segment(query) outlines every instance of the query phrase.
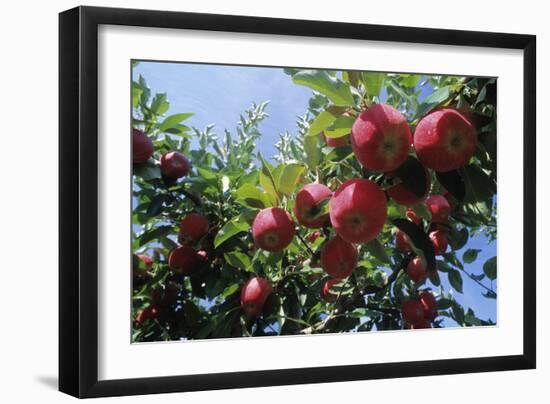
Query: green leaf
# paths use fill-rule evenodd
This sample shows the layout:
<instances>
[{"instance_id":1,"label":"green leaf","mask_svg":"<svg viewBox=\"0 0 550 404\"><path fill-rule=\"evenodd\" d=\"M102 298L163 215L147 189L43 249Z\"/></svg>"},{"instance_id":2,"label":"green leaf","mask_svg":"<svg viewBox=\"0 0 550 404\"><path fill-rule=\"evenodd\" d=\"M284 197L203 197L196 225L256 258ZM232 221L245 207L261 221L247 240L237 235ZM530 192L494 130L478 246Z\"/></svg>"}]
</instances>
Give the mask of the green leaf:
<instances>
[{"instance_id":1,"label":"green leaf","mask_svg":"<svg viewBox=\"0 0 550 404\"><path fill-rule=\"evenodd\" d=\"M449 244L453 250L459 250L465 246L467 242L469 237L469 233L467 228L463 228L457 231L452 226L448 234L448 240Z\"/></svg>"},{"instance_id":2,"label":"green leaf","mask_svg":"<svg viewBox=\"0 0 550 404\"><path fill-rule=\"evenodd\" d=\"M219 296L223 298L227 298L227 297L232 295L237 292L240 288L240 285L236 283L234 283L225 288L221 294Z\"/></svg>"},{"instance_id":3,"label":"green leaf","mask_svg":"<svg viewBox=\"0 0 550 404\"><path fill-rule=\"evenodd\" d=\"M423 197L427 192L427 179L426 172L424 168L417 159L412 156L408 156L404 163L395 171L395 175L402 181L404 187L418 197Z\"/></svg>"},{"instance_id":4,"label":"green leaf","mask_svg":"<svg viewBox=\"0 0 550 404\"><path fill-rule=\"evenodd\" d=\"M157 194L153 199L149 205L149 206L146 212L146 215L150 217L157 216L162 210L163 204L171 199L169 195L163 194Z\"/></svg>"},{"instance_id":5,"label":"green leaf","mask_svg":"<svg viewBox=\"0 0 550 404\"><path fill-rule=\"evenodd\" d=\"M234 252L225 253L224 256L225 261L230 265L234 267L246 270L251 266L251 260L249 256L241 252L237 251L232 251Z\"/></svg>"},{"instance_id":6,"label":"green leaf","mask_svg":"<svg viewBox=\"0 0 550 404\"><path fill-rule=\"evenodd\" d=\"M484 273L486 274L488 278L492 280L496 279L497 275L497 260L496 256L489 259L484 263L483 268Z\"/></svg>"},{"instance_id":7,"label":"green leaf","mask_svg":"<svg viewBox=\"0 0 550 404\"><path fill-rule=\"evenodd\" d=\"M468 264L469 264L475 261L476 260L478 255L481 250L477 249L469 249L465 251L463 255L463 261Z\"/></svg>"},{"instance_id":8,"label":"green leaf","mask_svg":"<svg viewBox=\"0 0 550 404\"><path fill-rule=\"evenodd\" d=\"M235 192L235 196L237 200L246 206L253 208L261 209L272 206L270 201L267 195L256 187L250 184L244 184Z\"/></svg>"},{"instance_id":9,"label":"green leaf","mask_svg":"<svg viewBox=\"0 0 550 404\"><path fill-rule=\"evenodd\" d=\"M324 131L325 136L332 138L337 138L345 136L351 133L352 127L355 121L355 118L347 116L339 116L336 120L328 129Z\"/></svg>"},{"instance_id":10,"label":"green leaf","mask_svg":"<svg viewBox=\"0 0 550 404\"><path fill-rule=\"evenodd\" d=\"M140 99L142 92L142 90L139 84L140 83L132 82L132 104L133 108L136 108L139 104Z\"/></svg>"},{"instance_id":11,"label":"green leaf","mask_svg":"<svg viewBox=\"0 0 550 404\"><path fill-rule=\"evenodd\" d=\"M312 217L312 220L316 219L322 216L327 215L329 214L330 202L330 198L327 198L322 200L318 203L313 206L310 210L310 213Z\"/></svg>"},{"instance_id":12,"label":"green leaf","mask_svg":"<svg viewBox=\"0 0 550 404\"><path fill-rule=\"evenodd\" d=\"M459 293L463 293L463 282L462 277L459 271L455 269L451 269L448 273L448 278L449 282L454 289Z\"/></svg>"},{"instance_id":13,"label":"green leaf","mask_svg":"<svg viewBox=\"0 0 550 404\"><path fill-rule=\"evenodd\" d=\"M418 217L427 221L431 221L431 213L425 204L426 203L421 203L411 206L411 207L414 212Z\"/></svg>"},{"instance_id":14,"label":"green leaf","mask_svg":"<svg viewBox=\"0 0 550 404\"><path fill-rule=\"evenodd\" d=\"M449 309L452 305L452 300L446 298L442 298L437 301L437 309L440 310L445 310Z\"/></svg>"},{"instance_id":15,"label":"green leaf","mask_svg":"<svg viewBox=\"0 0 550 404\"><path fill-rule=\"evenodd\" d=\"M163 225L165 226L160 226L152 229L141 234L138 238L138 242L140 247L153 240L157 240L173 231L173 226Z\"/></svg>"},{"instance_id":16,"label":"green leaf","mask_svg":"<svg viewBox=\"0 0 550 404\"><path fill-rule=\"evenodd\" d=\"M374 239L365 244L366 249L368 250L370 254L379 260L384 263L390 264L392 263L383 246L378 239Z\"/></svg>"},{"instance_id":17,"label":"green leaf","mask_svg":"<svg viewBox=\"0 0 550 404\"><path fill-rule=\"evenodd\" d=\"M367 89L367 93L371 98L375 96L379 96L385 76L385 73L367 72L362 73L363 82Z\"/></svg>"},{"instance_id":18,"label":"green leaf","mask_svg":"<svg viewBox=\"0 0 550 404\"><path fill-rule=\"evenodd\" d=\"M167 117L163 120L163 121L159 126L159 131L164 132L170 129L176 128L178 124L194 115L193 113L180 113L178 114L171 115Z\"/></svg>"},{"instance_id":19,"label":"green leaf","mask_svg":"<svg viewBox=\"0 0 550 404\"><path fill-rule=\"evenodd\" d=\"M133 174L141 178L146 181L150 181L154 179L158 179L162 178L162 173L161 175L160 167L152 162L149 161L143 164L135 165L133 168Z\"/></svg>"},{"instance_id":20,"label":"green leaf","mask_svg":"<svg viewBox=\"0 0 550 404\"><path fill-rule=\"evenodd\" d=\"M290 163L286 164L282 164L280 169L280 175L278 175L276 179L278 191L284 195L289 195L293 193L296 188L296 184L298 180L306 168L304 165L296 163Z\"/></svg>"},{"instance_id":21,"label":"green leaf","mask_svg":"<svg viewBox=\"0 0 550 404\"><path fill-rule=\"evenodd\" d=\"M238 234L249 230L250 226L244 214L240 214L227 223L220 229L215 238L214 243L214 247L216 248L224 242L234 236Z\"/></svg>"},{"instance_id":22,"label":"green leaf","mask_svg":"<svg viewBox=\"0 0 550 404\"><path fill-rule=\"evenodd\" d=\"M292 81L296 84L308 87L325 95L337 106L351 106L355 104L349 85L338 78L330 75L326 70L302 70L292 75Z\"/></svg>"},{"instance_id":23,"label":"green leaf","mask_svg":"<svg viewBox=\"0 0 550 404\"><path fill-rule=\"evenodd\" d=\"M275 179L269 166L260 153L258 157L262 165L261 170L259 176L259 181L264 190L268 195L273 205L278 205L280 198Z\"/></svg>"},{"instance_id":24,"label":"green leaf","mask_svg":"<svg viewBox=\"0 0 550 404\"><path fill-rule=\"evenodd\" d=\"M310 125L306 136L314 136L318 134L326 129L330 126L337 120L338 116L334 114L327 110L320 112Z\"/></svg>"},{"instance_id":25,"label":"green leaf","mask_svg":"<svg viewBox=\"0 0 550 404\"><path fill-rule=\"evenodd\" d=\"M153 98L150 108L153 113L157 115L161 115L165 113L169 108L169 104L167 100L167 96L166 93L157 93Z\"/></svg>"},{"instance_id":26,"label":"green leaf","mask_svg":"<svg viewBox=\"0 0 550 404\"><path fill-rule=\"evenodd\" d=\"M453 196L461 203L464 199L466 190L464 181L458 172L459 171L453 170L455 171L443 172L436 172L436 176L441 185Z\"/></svg>"},{"instance_id":27,"label":"green leaf","mask_svg":"<svg viewBox=\"0 0 550 404\"><path fill-rule=\"evenodd\" d=\"M423 116L432 109L447 100L450 96L450 92L448 87L442 87L434 92L429 96L424 99L419 106L417 110L416 116L421 117Z\"/></svg>"},{"instance_id":28,"label":"green leaf","mask_svg":"<svg viewBox=\"0 0 550 404\"><path fill-rule=\"evenodd\" d=\"M303 143L304 143L305 159L306 163L310 170L314 171L317 167L320 161L321 157L321 149L318 140L318 136L305 136Z\"/></svg>"}]
</instances>

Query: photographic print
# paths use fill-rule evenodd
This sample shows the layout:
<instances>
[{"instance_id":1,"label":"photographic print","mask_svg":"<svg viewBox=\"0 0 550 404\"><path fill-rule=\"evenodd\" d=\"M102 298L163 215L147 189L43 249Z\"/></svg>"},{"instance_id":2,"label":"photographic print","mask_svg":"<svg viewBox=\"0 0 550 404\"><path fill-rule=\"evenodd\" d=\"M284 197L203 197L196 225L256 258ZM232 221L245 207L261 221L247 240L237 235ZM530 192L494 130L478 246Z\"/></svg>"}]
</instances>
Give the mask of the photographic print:
<instances>
[{"instance_id":1,"label":"photographic print","mask_svg":"<svg viewBox=\"0 0 550 404\"><path fill-rule=\"evenodd\" d=\"M497 152L496 102L497 79L493 77L467 77L409 72L382 72L188 63L139 60L131 63L132 200L132 313L132 342L181 341L222 338L390 331L435 332L442 328L497 325Z\"/></svg>"}]
</instances>

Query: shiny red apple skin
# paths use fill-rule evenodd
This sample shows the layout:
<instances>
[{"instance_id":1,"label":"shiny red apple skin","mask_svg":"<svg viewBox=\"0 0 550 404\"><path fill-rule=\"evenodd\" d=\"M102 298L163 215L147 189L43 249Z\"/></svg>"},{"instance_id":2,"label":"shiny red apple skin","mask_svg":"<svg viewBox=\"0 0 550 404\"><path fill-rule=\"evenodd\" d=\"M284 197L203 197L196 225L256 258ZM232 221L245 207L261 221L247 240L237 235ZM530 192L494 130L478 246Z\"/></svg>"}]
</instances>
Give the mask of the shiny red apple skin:
<instances>
[{"instance_id":1,"label":"shiny red apple skin","mask_svg":"<svg viewBox=\"0 0 550 404\"><path fill-rule=\"evenodd\" d=\"M413 282L418 283L422 282L426 279L428 274L425 266L422 261L420 257L415 257L411 260L410 260L406 268L406 272L409 277Z\"/></svg>"},{"instance_id":2,"label":"shiny red apple skin","mask_svg":"<svg viewBox=\"0 0 550 404\"><path fill-rule=\"evenodd\" d=\"M357 159L365 169L381 172L388 172L397 169L406 159L412 144L412 136L406 119L399 111L386 104L377 104L368 108L358 116L352 127L351 138L352 148Z\"/></svg>"},{"instance_id":3,"label":"shiny red apple skin","mask_svg":"<svg viewBox=\"0 0 550 404\"><path fill-rule=\"evenodd\" d=\"M175 249L170 253L168 261L169 266L172 271L176 274L183 274L185 275L191 273L195 267L197 267L200 261L196 251L192 248L188 246L180 246Z\"/></svg>"},{"instance_id":4,"label":"shiny red apple skin","mask_svg":"<svg viewBox=\"0 0 550 404\"><path fill-rule=\"evenodd\" d=\"M352 179L343 183L336 191L330 202L329 214L332 225L338 234L345 240L352 243L366 243L376 237L381 231L385 223L387 215L387 203L385 194L377 184L367 179Z\"/></svg>"},{"instance_id":5,"label":"shiny red apple skin","mask_svg":"<svg viewBox=\"0 0 550 404\"><path fill-rule=\"evenodd\" d=\"M423 291L425 292L420 293L420 301L424 309L424 315L427 320L433 321L437 315L437 302L435 297L432 293L428 291Z\"/></svg>"},{"instance_id":6,"label":"shiny red apple skin","mask_svg":"<svg viewBox=\"0 0 550 404\"><path fill-rule=\"evenodd\" d=\"M431 112L421 119L416 128L414 134L414 147L420 162L426 167L441 172L448 172L462 167L466 165L475 152L477 141L477 137L475 128L471 121L464 114L457 110L452 108L441 108Z\"/></svg>"},{"instance_id":7,"label":"shiny red apple skin","mask_svg":"<svg viewBox=\"0 0 550 404\"><path fill-rule=\"evenodd\" d=\"M358 259L358 255L357 248L353 244L346 241L337 235L325 243L321 251L321 266L330 277L339 280L346 278L353 272L357 265Z\"/></svg>"},{"instance_id":8,"label":"shiny red apple skin","mask_svg":"<svg viewBox=\"0 0 550 404\"><path fill-rule=\"evenodd\" d=\"M179 240L182 244L186 244L195 242L208 233L209 225L208 219L204 216L195 212L187 214L184 219L180 223Z\"/></svg>"},{"instance_id":9,"label":"shiny red apple skin","mask_svg":"<svg viewBox=\"0 0 550 404\"><path fill-rule=\"evenodd\" d=\"M424 309L421 303L417 300L411 299L403 302L402 307L402 316L405 321L409 324L413 325L418 323L424 320Z\"/></svg>"},{"instance_id":10,"label":"shiny red apple skin","mask_svg":"<svg viewBox=\"0 0 550 404\"><path fill-rule=\"evenodd\" d=\"M257 317L262 313L264 305L268 297L273 291L271 284L265 279L261 277L253 277L246 281L241 290L241 307L245 314L251 317Z\"/></svg>"},{"instance_id":11,"label":"shiny red apple skin","mask_svg":"<svg viewBox=\"0 0 550 404\"><path fill-rule=\"evenodd\" d=\"M431 214L431 219L432 223L444 223L448 220L451 210L450 205L447 199L442 195L432 195L426 199L426 205Z\"/></svg>"},{"instance_id":12,"label":"shiny red apple skin","mask_svg":"<svg viewBox=\"0 0 550 404\"><path fill-rule=\"evenodd\" d=\"M323 201L331 198L332 192L327 186L317 183L312 183L304 186L301 190L297 192L296 197L294 211L297 221L303 226L309 228L322 228L329 218L328 213L319 217L315 217L313 210L314 207Z\"/></svg>"},{"instance_id":13,"label":"shiny red apple skin","mask_svg":"<svg viewBox=\"0 0 550 404\"><path fill-rule=\"evenodd\" d=\"M161 171L164 176L172 179L176 179L187 175L191 168L191 162L181 153L176 151L172 151L166 153L161 156L160 163L160 167Z\"/></svg>"},{"instance_id":14,"label":"shiny red apple skin","mask_svg":"<svg viewBox=\"0 0 550 404\"><path fill-rule=\"evenodd\" d=\"M255 245L259 248L272 252L280 251L287 247L292 241L295 234L295 225L289 213L282 209L277 207L262 209L256 216L252 225L252 233Z\"/></svg>"},{"instance_id":15,"label":"shiny red apple skin","mask_svg":"<svg viewBox=\"0 0 550 404\"><path fill-rule=\"evenodd\" d=\"M146 162L150 158L151 158L154 152L154 146L152 140L142 131L138 129L133 129L132 140L132 159L134 164L140 164Z\"/></svg>"},{"instance_id":16,"label":"shiny red apple skin","mask_svg":"<svg viewBox=\"0 0 550 404\"><path fill-rule=\"evenodd\" d=\"M436 230L429 233L429 237L432 243L436 255L443 255L446 251L448 247L448 242L446 232L440 230Z\"/></svg>"}]
</instances>

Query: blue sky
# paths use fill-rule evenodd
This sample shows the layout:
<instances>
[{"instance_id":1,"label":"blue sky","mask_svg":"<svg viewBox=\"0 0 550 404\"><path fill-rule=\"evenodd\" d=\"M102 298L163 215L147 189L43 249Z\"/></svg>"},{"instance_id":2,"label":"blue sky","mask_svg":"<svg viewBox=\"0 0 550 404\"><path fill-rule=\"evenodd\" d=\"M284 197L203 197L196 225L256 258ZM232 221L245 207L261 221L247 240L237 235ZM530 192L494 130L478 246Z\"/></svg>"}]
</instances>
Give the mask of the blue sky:
<instances>
[{"instance_id":1,"label":"blue sky","mask_svg":"<svg viewBox=\"0 0 550 404\"><path fill-rule=\"evenodd\" d=\"M289 76L280 68L212 65L177 63L142 62L132 70L135 78L142 74L153 92L166 92L171 106L167 114L192 111L195 115L186 121L186 125L202 129L211 124L215 124L215 132L220 136L226 128L233 134L240 114L254 103L270 101L266 111L270 116L260 126L263 141L256 146L263 155L271 157L277 152L273 145L279 140L279 134L287 130L291 133L296 133L296 116L305 114L312 91L307 88L293 84ZM454 293L456 300L463 304L465 308L471 307L479 318L496 320L496 300L484 298L481 294L483 290L469 278L463 276L464 294ZM478 236L469 240L468 244L456 254L461 260L463 252L469 248L481 249L477 259L473 264L465 264L466 271L478 274L483 272L482 265L488 259L496 255L496 243L488 244L484 236ZM440 277L445 290L451 290L446 275L442 273ZM420 99L430 95L430 88L426 88L422 93Z\"/></svg>"}]
</instances>

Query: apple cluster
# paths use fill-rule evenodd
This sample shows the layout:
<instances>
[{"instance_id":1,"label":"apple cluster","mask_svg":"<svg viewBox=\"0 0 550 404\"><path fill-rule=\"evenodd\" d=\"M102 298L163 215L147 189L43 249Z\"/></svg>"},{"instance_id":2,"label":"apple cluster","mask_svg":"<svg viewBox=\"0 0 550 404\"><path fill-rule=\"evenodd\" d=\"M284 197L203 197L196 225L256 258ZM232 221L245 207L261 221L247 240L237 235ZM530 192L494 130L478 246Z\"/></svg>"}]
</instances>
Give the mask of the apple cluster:
<instances>
[{"instance_id":1,"label":"apple cluster","mask_svg":"<svg viewBox=\"0 0 550 404\"><path fill-rule=\"evenodd\" d=\"M445 172L457 169L468 163L475 150L477 140L474 127L465 114L453 108L443 108L432 111L422 118L416 127L413 136L405 117L390 105L380 104L369 107L356 118L350 135L338 138L323 137L329 147L340 147L351 143L355 157L364 168L371 171L384 173L390 176L403 164L413 149L422 165L425 178L425 192L420 196L408 189L404 183L396 183L385 189L373 181L363 178L354 178L341 183L334 192L326 185L319 183L306 184L295 196L294 215L299 224L309 229L318 229L330 225L334 231L333 236L323 244L320 254L320 265L329 276L321 291L321 297L328 302L335 302L336 296L330 289L351 275L357 266L358 258L357 244L367 243L377 237L386 222L388 197L398 204L408 206L424 204L431 216L429 236L437 256L444 254L448 247L446 223L451 213L451 207L445 195L430 195L431 181L430 170ZM278 206L260 210L253 223L252 230L255 246L273 252L282 250L290 244L297 230L291 214ZM429 291L422 293L419 299L404 302L402 314L403 318L412 328L427 328L436 315L436 299ZM267 281L261 278L255 278L255 282L246 284L242 291L243 307L249 305L253 308L248 314L258 314L262 305L273 289ZM404 270L413 282L422 283L429 275L424 257L413 255ZM395 242L397 250L414 254L415 248L405 233L397 229ZM410 207L405 215L419 227L422 221ZM321 234L318 230L309 234L308 241L313 242ZM319 208L328 200L328 214Z\"/></svg>"},{"instance_id":2,"label":"apple cluster","mask_svg":"<svg viewBox=\"0 0 550 404\"><path fill-rule=\"evenodd\" d=\"M310 231L306 239L312 244L324 233L327 237L320 249L320 265L329 277L322 287L321 298L332 304L338 299L332 288L350 276L358 265L358 245L368 243L378 236L386 223L389 197L397 204L409 207L423 203L431 217L428 226L430 239L437 255L444 254L448 246L446 222L452 212L448 197L438 194L430 195L432 171L445 172L457 169L466 165L474 153L477 139L474 127L465 114L453 108L442 108L431 111L418 122L413 135L403 114L387 104L377 104L369 107L357 116L348 136L334 139L324 136L328 147L340 147L350 144L356 159L365 170L383 174L386 179L395 179L391 185L384 187L378 182L365 178L352 178L338 184L334 191L326 185L318 182L305 185L295 194L293 215L282 207L270 207L262 209L254 217L251 232L255 248L277 253L288 247L295 237L297 230L295 221ZM210 231L207 217L195 212L189 214L181 221L178 238L179 246L168 255L169 270L178 275L187 275L207 260L207 251L195 249L197 242ZM437 315L437 302L432 292L424 291L416 298L411 298L402 304L402 318L412 328L428 328ZM241 308L248 317L260 316L266 302L275 288L268 279L257 276L247 279L241 289ZM429 275L425 260L406 234L398 229L395 235L396 250L411 255L404 271L414 283L422 283ZM413 151L422 165L425 178L425 190L421 196L411 190L394 175ZM176 151L170 151L160 157L160 170L165 177L176 179L188 174L192 165L184 155ZM152 156L154 149L152 141L141 131L133 129L133 163L143 163ZM147 319L155 317L161 307L175 301L175 294L164 289L153 300L153 304L139 313L136 322L140 324ZM134 269L134 276L143 277L153 264L150 257L139 255L139 269ZM422 221L410 207L405 214L411 222L421 227Z\"/></svg>"}]
</instances>

